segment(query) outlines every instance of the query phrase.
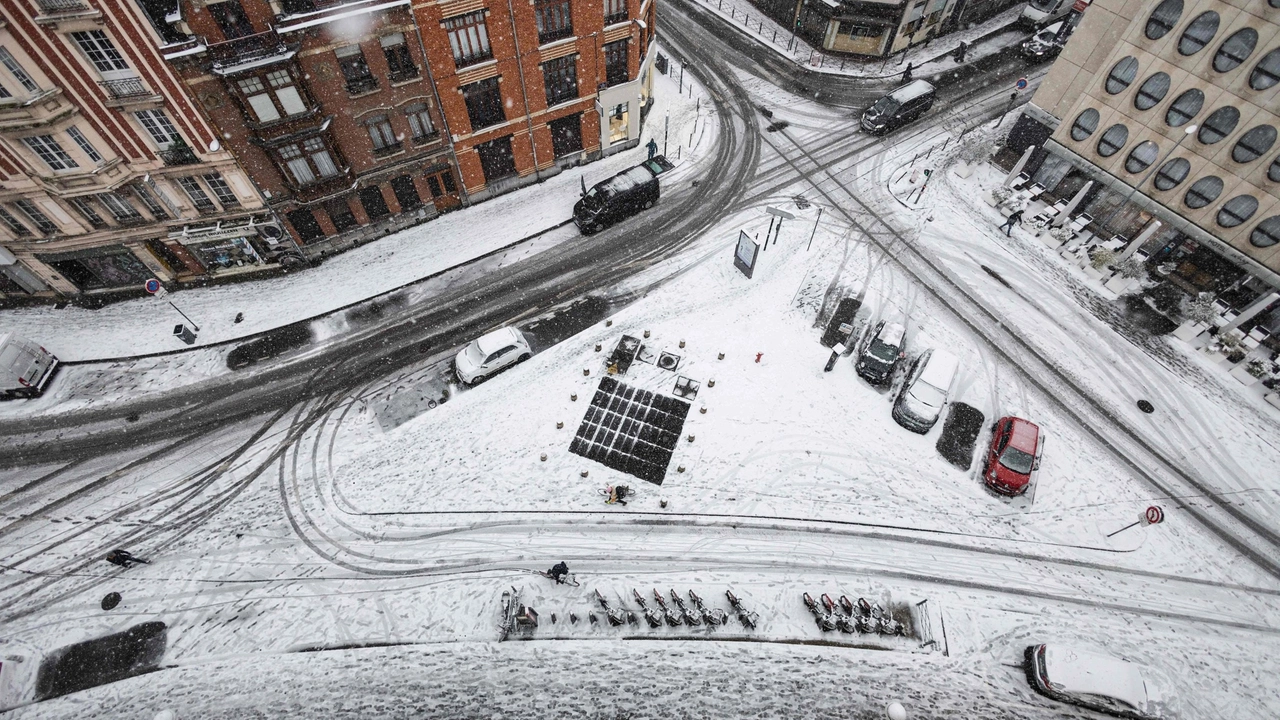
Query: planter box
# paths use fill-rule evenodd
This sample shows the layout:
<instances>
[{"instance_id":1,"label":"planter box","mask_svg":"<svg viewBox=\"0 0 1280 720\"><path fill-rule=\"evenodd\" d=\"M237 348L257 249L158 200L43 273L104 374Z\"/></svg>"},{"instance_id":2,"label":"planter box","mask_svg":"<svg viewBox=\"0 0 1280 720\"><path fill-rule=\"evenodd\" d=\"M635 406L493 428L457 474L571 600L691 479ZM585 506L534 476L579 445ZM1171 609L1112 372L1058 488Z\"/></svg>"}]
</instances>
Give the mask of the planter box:
<instances>
[{"instance_id":1,"label":"planter box","mask_svg":"<svg viewBox=\"0 0 1280 720\"><path fill-rule=\"evenodd\" d=\"M997 207L999 204L995 198L990 190L987 190L982 193L982 198L989 206L993 207Z\"/></svg>"},{"instance_id":2,"label":"planter box","mask_svg":"<svg viewBox=\"0 0 1280 720\"><path fill-rule=\"evenodd\" d=\"M1173 334L1177 339L1185 341L1190 341L1208 329L1208 325L1204 323L1191 321L1186 321L1175 330Z\"/></svg>"},{"instance_id":3,"label":"planter box","mask_svg":"<svg viewBox=\"0 0 1280 720\"><path fill-rule=\"evenodd\" d=\"M1270 404L1280 409L1280 393L1272 392L1264 396L1264 399Z\"/></svg>"},{"instance_id":4,"label":"planter box","mask_svg":"<svg viewBox=\"0 0 1280 720\"><path fill-rule=\"evenodd\" d=\"M1110 272L1106 270L1099 270L1092 267L1092 265L1086 265L1083 269L1086 276L1094 280L1105 284L1106 280L1109 276Z\"/></svg>"},{"instance_id":5,"label":"planter box","mask_svg":"<svg viewBox=\"0 0 1280 720\"><path fill-rule=\"evenodd\" d=\"M1138 283L1138 279L1126 278L1121 275L1116 275L1105 284L1106 288L1114 292L1118 295L1122 295L1132 291Z\"/></svg>"},{"instance_id":6,"label":"planter box","mask_svg":"<svg viewBox=\"0 0 1280 720\"><path fill-rule=\"evenodd\" d=\"M1228 373L1238 381L1247 386L1259 382L1258 378L1247 372L1247 367L1244 360Z\"/></svg>"},{"instance_id":7,"label":"planter box","mask_svg":"<svg viewBox=\"0 0 1280 720\"><path fill-rule=\"evenodd\" d=\"M971 176L973 171L972 167L965 163L959 162L954 166L953 171L956 176L963 178L967 178Z\"/></svg>"}]
</instances>

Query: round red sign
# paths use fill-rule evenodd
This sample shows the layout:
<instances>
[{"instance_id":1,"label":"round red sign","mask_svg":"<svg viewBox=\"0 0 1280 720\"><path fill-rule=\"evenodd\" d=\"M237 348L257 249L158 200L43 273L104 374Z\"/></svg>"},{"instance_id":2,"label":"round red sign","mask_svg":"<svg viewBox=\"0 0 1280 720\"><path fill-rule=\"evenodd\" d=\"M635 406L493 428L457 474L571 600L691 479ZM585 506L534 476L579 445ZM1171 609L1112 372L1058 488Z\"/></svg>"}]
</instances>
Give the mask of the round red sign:
<instances>
[{"instance_id":1,"label":"round red sign","mask_svg":"<svg viewBox=\"0 0 1280 720\"><path fill-rule=\"evenodd\" d=\"M1164 514L1162 510L1159 506L1149 506L1145 512L1145 520L1150 524L1158 524L1162 522L1164 518Z\"/></svg>"}]
</instances>

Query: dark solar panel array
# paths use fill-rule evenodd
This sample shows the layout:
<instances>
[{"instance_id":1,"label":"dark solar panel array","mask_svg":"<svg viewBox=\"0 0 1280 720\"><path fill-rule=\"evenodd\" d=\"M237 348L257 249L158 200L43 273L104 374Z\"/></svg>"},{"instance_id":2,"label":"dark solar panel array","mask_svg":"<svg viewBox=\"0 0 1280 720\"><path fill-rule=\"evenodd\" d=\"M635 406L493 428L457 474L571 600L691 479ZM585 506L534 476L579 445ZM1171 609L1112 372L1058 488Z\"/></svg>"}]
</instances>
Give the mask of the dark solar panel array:
<instances>
[{"instance_id":1,"label":"dark solar panel array","mask_svg":"<svg viewBox=\"0 0 1280 720\"><path fill-rule=\"evenodd\" d=\"M647 481L661 485L690 407L689 403L670 397L626 385L611 377L603 377L570 447L571 452Z\"/></svg>"}]
</instances>

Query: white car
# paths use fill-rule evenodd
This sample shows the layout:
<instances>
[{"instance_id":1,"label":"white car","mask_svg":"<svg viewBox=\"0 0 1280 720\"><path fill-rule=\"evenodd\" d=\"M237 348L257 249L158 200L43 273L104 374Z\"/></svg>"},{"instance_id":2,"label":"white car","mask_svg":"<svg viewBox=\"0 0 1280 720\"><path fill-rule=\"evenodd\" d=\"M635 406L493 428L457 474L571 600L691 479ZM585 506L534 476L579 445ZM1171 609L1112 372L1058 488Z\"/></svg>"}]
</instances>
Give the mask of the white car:
<instances>
[{"instance_id":1,"label":"white car","mask_svg":"<svg viewBox=\"0 0 1280 720\"><path fill-rule=\"evenodd\" d=\"M959 367L958 359L946 351L930 349L918 358L893 407L892 416L903 427L921 434L926 433L933 427L946 403Z\"/></svg>"},{"instance_id":2,"label":"white car","mask_svg":"<svg viewBox=\"0 0 1280 720\"><path fill-rule=\"evenodd\" d=\"M520 331L510 326L489 333L467 345L455 358L455 371L460 381L468 385L478 384L499 371L517 363L527 360L533 354L530 346Z\"/></svg>"},{"instance_id":3,"label":"white car","mask_svg":"<svg viewBox=\"0 0 1280 720\"><path fill-rule=\"evenodd\" d=\"M1108 656L1067 647L1041 644L1027 647L1025 653L1027 677L1034 689L1050 698L1117 716L1139 720L1150 720L1159 717L1152 706L1161 699L1154 688L1150 688L1139 666Z\"/></svg>"}]
</instances>

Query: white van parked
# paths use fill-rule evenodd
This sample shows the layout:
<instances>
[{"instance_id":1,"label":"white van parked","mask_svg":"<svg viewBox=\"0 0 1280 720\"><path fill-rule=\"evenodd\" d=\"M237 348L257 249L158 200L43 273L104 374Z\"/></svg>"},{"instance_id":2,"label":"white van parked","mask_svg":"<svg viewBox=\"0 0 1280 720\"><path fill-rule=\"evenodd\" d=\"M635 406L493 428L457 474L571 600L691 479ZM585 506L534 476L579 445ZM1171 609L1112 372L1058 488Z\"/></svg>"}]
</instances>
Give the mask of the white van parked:
<instances>
[{"instance_id":1,"label":"white van parked","mask_svg":"<svg viewBox=\"0 0 1280 720\"><path fill-rule=\"evenodd\" d=\"M893 407L892 416L901 426L918 433L926 433L934 426L947 402L952 384L958 372L960 360L946 351L931 349L922 354L915 363Z\"/></svg>"},{"instance_id":2,"label":"white van parked","mask_svg":"<svg viewBox=\"0 0 1280 720\"><path fill-rule=\"evenodd\" d=\"M36 397L43 393L59 367L59 360L41 346L10 333L2 333L0 337L0 400L21 397Z\"/></svg>"},{"instance_id":3,"label":"white van parked","mask_svg":"<svg viewBox=\"0 0 1280 720\"><path fill-rule=\"evenodd\" d=\"M1035 690L1053 699L1117 716L1139 720L1154 720L1158 715L1154 705L1160 703L1159 693L1150 688L1139 666L1108 656L1056 645L1042 645L1028 646L1025 651L1026 671L1030 683Z\"/></svg>"}]
</instances>

